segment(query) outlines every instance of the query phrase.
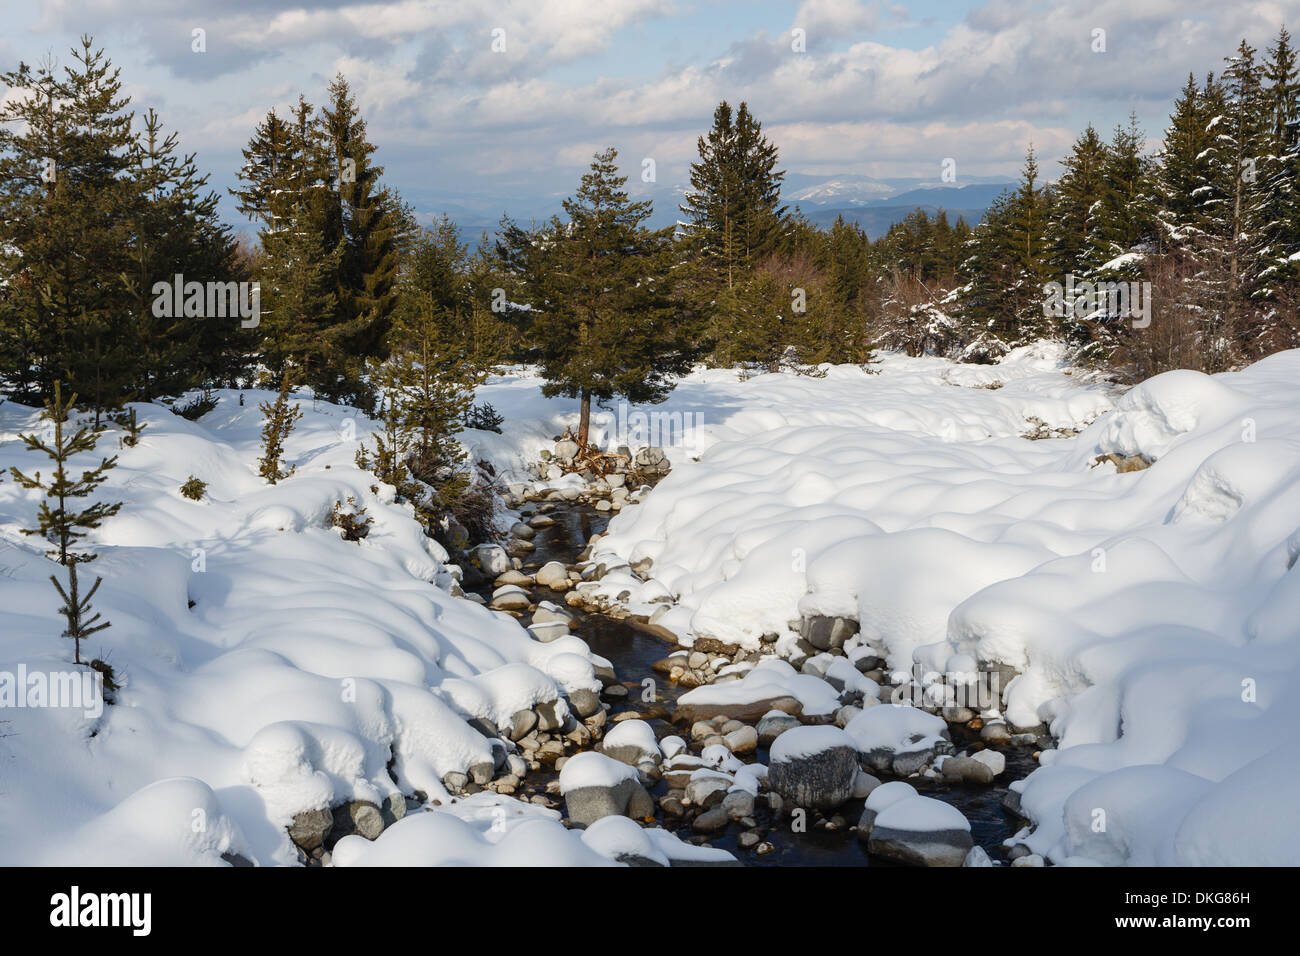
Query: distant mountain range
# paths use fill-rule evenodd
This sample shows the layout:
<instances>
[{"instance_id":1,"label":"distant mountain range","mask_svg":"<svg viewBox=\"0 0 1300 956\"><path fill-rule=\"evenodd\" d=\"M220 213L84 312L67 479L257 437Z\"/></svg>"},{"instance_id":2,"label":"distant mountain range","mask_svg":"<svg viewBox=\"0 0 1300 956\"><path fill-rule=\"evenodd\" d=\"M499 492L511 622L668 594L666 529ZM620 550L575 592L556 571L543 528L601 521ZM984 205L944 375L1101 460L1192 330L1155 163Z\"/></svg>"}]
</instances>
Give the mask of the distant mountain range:
<instances>
[{"instance_id":1,"label":"distant mountain range","mask_svg":"<svg viewBox=\"0 0 1300 956\"><path fill-rule=\"evenodd\" d=\"M943 208L954 223L959 216L972 225L980 221L986 208L1001 193L1014 185L1011 180L992 177L964 177L960 184L943 183L936 178L878 179L866 176L845 174L822 176L788 174L782 200L793 209L796 205L817 226L829 226L840 214L848 221L855 221L874 239L884 234L890 226L918 207L932 214ZM462 194L454 197L410 196L425 222L444 211L461 226L463 236L473 244L482 230L495 233L504 210L518 222L540 221L561 212L561 197ZM682 184L662 184L643 187L635 181L629 184L635 199L653 199L655 209L649 225L656 227L670 226L680 218L679 208L686 190Z\"/></svg>"},{"instance_id":2,"label":"distant mountain range","mask_svg":"<svg viewBox=\"0 0 1300 956\"><path fill-rule=\"evenodd\" d=\"M797 205L810 221L821 227L829 227L839 215L847 221L856 222L873 239L879 238L894 224L919 207L932 216L942 209L953 223L963 217L971 226L980 222L988 206L1000 195L1015 184L1008 182L997 182L951 186L925 186L878 198L845 202L825 193L815 193L813 198L798 201Z\"/></svg>"}]
</instances>

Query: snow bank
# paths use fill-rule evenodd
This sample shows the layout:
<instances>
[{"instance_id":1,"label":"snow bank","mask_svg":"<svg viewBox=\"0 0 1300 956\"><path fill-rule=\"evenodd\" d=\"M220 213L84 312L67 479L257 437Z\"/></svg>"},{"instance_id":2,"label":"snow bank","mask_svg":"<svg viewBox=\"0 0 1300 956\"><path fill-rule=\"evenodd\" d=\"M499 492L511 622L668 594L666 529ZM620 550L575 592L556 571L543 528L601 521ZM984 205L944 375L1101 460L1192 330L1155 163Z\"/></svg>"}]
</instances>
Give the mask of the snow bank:
<instances>
[{"instance_id":1,"label":"snow bank","mask_svg":"<svg viewBox=\"0 0 1300 956\"><path fill-rule=\"evenodd\" d=\"M298 857L283 828L298 813L356 799L378 802L398 791L443 796L442 776L493 759L493 747L465 719L505 720L516 710L580 687L598 689L587 645L573 636L541 644L513 619L452 596L447 554L417 525L410 506L394 504L394 490L354 466L358 444L370 438L375 423L347 408L305 399L296 402L305 415L286 442L285 459L297 472L274 487L257 475L264 392L220 391L215 409L193 423L156 404L131 405L145 429L135 447L120 446L121 429L109 428L96 454L77 458L74 472L114 453L120 461L96 497L125 505L86 540L101 556L82 570L105 578L94 605L113 626L90 639L82 656L108 659L124 687L99 716L67 707L0 708L0 863L70 861L112 864L214 863L228 850L265 864L294 863ZM60 569L45 556L46 543L21 531L34 526L40 495L6 479L0 495L0 673L67 671L72 652L48 577ZM0 471L49 472L47 459L22 447L17 435L42 429L38 410L0 403ZM367 538L349 543L329 523L334 504L352 497L374 521ZM184 498L178 489L192 475L208 484L201 501ZM206 829L190 832L194 813L206 819Z\"/></svg>"},{"instance_id":2,"label":"snow bank","mask_svg":"<svg viewBox=\"0 0 1300 956\"><path fill-rule=\"evenodd\" d=\"M720 417L703 452L681 459L645 501L615 516L592 558L612 564L650 555L653 576L679 600L665 618L687 645L700 636L791 653L806 616L854 617L861 626L845 651L883 656L892 671L979 661L1021 671L994 704L1015 728L1047 724L1060 743L1024 785L1022 805L1036 825L1030 847L1058 862L1300 863L1300 820L1281 795L1300 785L1300 770L1290 739L1300 682L1300 570L1300 352L1283 352L1230 375L1167 372L1121 395L1060 364L1060 353L1038 348L1014 353L996 367L960 368L938 360L886 357L877 376L842 367L822 378L770 375L740 383L696 380L676 399ZM683 694L682 701L731 701L798 692L790 674L759 666L745 680ZM849 734L892 719L895 708L873 707L854 719ZM1107 838L1091 835L1092 810L1110 808ZM860 744L899 743L899 734L883 726ZM1109 459L1143 459L1141 470L1119 473ZM1047 430L1066 437L1026 440Z\"/></svg>"}]
</instances>

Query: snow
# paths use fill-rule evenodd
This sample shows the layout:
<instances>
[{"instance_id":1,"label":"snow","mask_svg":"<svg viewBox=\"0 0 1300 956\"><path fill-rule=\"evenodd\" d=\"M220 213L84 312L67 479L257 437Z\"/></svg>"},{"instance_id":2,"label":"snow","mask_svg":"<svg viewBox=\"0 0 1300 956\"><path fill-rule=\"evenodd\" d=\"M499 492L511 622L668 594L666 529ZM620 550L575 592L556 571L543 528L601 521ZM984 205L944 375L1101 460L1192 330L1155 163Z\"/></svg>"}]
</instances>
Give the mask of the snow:
<instances>
[{"instance_id":1,"label":"snow","mask_svg":"<svg viewBox=\"0 0 1300 956\"><path fill-rule=\"evenodd\" d=\"M1051 863L1300 864L1300 756L1293 738L1300 672L1300 352L1282 352L1234 373L1168 372L1122 393L1069 364L1062 347L1040 343L986 367L886 354L874 369L827 367L824 377L703 370L688 375L662 406L596 408L594 438L612 450L631 411L670 416L664 445L674 469L650 494L616 514L591 558L612 568L651 557L650 582L623 567L595 586L676 601L657 622L690 644L701 637L792 654L801 618L821 613L860 621L845 653L886 657L889 669L970 670L970 662L1007 664L1020 672L995 705L1013 728L1047 724L1058 745L1017 789L1033 829L1018 838ZM98 497L125 507L86 540L101 556L83 570L105 578L94 604L112 624L84 652L110 660L124 686L102 715L55 707L0 710L0 862L215 863L232 851L269 866L297 860L283 827L300 811L421 790L445 804L438 812L409 814L373 844L339 843L338 866L398 861L609 862L551 817L512 809L503 833L457 814L503 809L448 799L440 778L494 758L493 744L465 720L496 721L580 687L598 689L592 653L572 634L543 644L511 617L454 597L447 555L353 458L375 424L348 409L307 399L285 455L297 474L273 487L256 475L263 392L220 392L216 410L191 423L154 404L132 406L148 428L133 449L106 434L99 451L121 457ZM44 543L29 536L39 497L7 480L0 487L0 672L68 669ZM541 397L537 376L522 367L490 379L477 394L506 416L505 434L466 432L467 448L512 482L578 417L575 400ZM831 715L840 704L831 685L780 660L763 660L740 679L689 691L681 702L730 704L793 696L809 715ZM942 720L884 702L854 717L844 733L860 747L919 745L937 736ZM49 468L16 437L41 426L36 409L0 404L0 470ZM636 771L596 753L568 760L561 783L628 780ZM352 495L375 521L366 540L346 543L328 521L333 504ZM188 501L177 489L192 474L209 483L203 501ZM1108 457L1143 458L1149 467L1120 475ZM490 547L479 556L487 568L509 568L508 555ZM872 687L834 662L835 676L873 696ZM201 833L183 822L196 809L209 821ZM1092 829L1096 809L1106 810L1107 830ZM1044 428L1067 437L1027 440ZM887 783L867 799L888 801Z\"/></svg>"},{"instance_id":2,"label":"snow","mask_svg":"<svg viewBox=\"0 0 1300 956\"><path fill-rule=\"evenodd\" d=\"M944 830L970 830L970 824L959 810L943 801L919 795L906 795L889 803L879 811L873 823L874 830L891 829L914 832L930 832Z\"/></svg>"},{"instance_id":3,"label":"snow","mask_svg":"<svg viewBox=\"0 0 1300 956\"><path fill-rule=\"evenodd\" d=\"M1053 862L1185 861L1208 865L1257 859L1300 863L1296 813L1264 793L1258 813L1224 823L1225 789L1248 805L1246 779L1270 780L1273 793L1300 785L1300 766L1288 752L1300 673L1300 571L1300 351L1278 353L1239 371L1211 376L1189 371L1166 372L1121 394L1064 363L1051 346L1013 351L998 365L962 368L937 359L885 356L877 375L833 367L823 379L782 373L734 384L715 372L692 375L668 404L703 410L706 424L697 455L673 456L673 470L644 501L617 514L592 556L611 565L652 554L654 577L679 599L665 618L686 644L705 636L757 650L775 635L777 650L792 654L801 618L815 614L854 617L861 625L851 648L885 657L892 671L1000 662L1021 672L993 704L1015 729L1047 724L1059 743L1025 785L1023 805L1034 824L1030 847ZM1162 767L1205 784L1141 787L1122 810L1135 832L1111 841L1079 840L1071 796L1090 783L1141 765ZM797 676L763 663L742 680L689 692L682 701L741 701L795 692ZM848 733L894 718L897 708L873 707L853 719ZM1150 467L1119 474L1108 456L1143 458ZM1026 441L1031 418L1066 437ZM901 742L892 731L858 743ZM831 712L826 701L806 712Z\"/></svg>"},{"instance_id":4,"label":"snow","mask_svg":"<svg viewBox=\"0 0 1300 956\"><path fill-rule=\"evenodd\" d=\"M639 780L638 772L635 768L597 752L588 751L576 754L566 761L560 771L559 781L561 793L569 793L581 789L591 787L612 788L627 780Z\"/></svg>"},{"instance_id":5,"label":"snow","mask_svg":"<svg viewBox=\"0 0 1300 956\"><path fill-rule=\"evenodd\" d=\"M762 700L787 696L797 698L803 704L803 713L810 715L830 714L839 706L837 693L831 685L817 677L796 672L787 662L776 659L764 659L740 680L698 687L680 696L678 702L694 705L720 705L753 703Z\"/></svg>"},{"instance_id":6,"label":"snow","mask_svg":"<svg viewBox=\"0 0 1300 956\"><path fill-rule=\"evenodd\" d=\"M577 687L597 688L590 652L576 637L540 644L514 620L449 594L454 579L441 546L425 535L407 505L394 504L394 491L355 467L354 455L375 424L329 402L297 400L305 415L286 443L286 461L297 473L273 487L257 475L264 392L216 391L217 408L193 423L156 404L131 405L146 428L135 447L119 447L120 429L112 428L100 439L98 454L78 456L74 472L114 453L120 460L96 498L125 505L85 541L101 556L81 571L105 579L93 603L113 627L92 637L82 655L108 659L123 687L98 718L65 706L0 710L0 863L79 862L147 864L216 863L228 849L264 865L295 863L298 857L283 828L298 813L351 800L379 801L399 791L446 798L441 777L493 759L493 744L464 721L476 715L496 720ZM40 495L6 479L0 492L0 673L68 671L72 652L48 577L61 570L44 555L47 544L20 531L33 526ZM37 409L0 403L0 470L49 471L46 458L23 448L16 436L42 428ZM347 543L328 523L333 505L351 496L375 520L367 539ZM178 488L191 474L208 483L203 500L185 499ZM201 811L208 829L190 832L192 814Z\"/></svg>"},{"instance_id":7,"label":"snow","mask_svg":"<svg viewBox=\"0 0 1300 956\"><path fill-rule=\"evenodd\" d=\"M948 726L942 718L907 704L888 704L869 708L853 717L843 731L860 752L868 752L879 749L900 752L919 750L934 746Z\"/></svg>"},{"instance_id":8,"label":"snow","mask_svg":"<svg viewBox=\"0 0 1300 956\"><path fill-rule=\"evenodd\" d=\"M878 814L894 803L908 798L917 796L917 792L913 786L903 781L891 781L882 784L874 789L865 801L864 808L872 811Z\"/></svg>"},{"instance_id":9,"label":"snow","mask_svg":"<svg viewBox=\"0 0 1300 956\"><path fill-rule=\"evenodd\" d=\"M491 824L477 826L448 813L430 812L405 817L388 828L373 843L355 835L346 836L335 845L332 865L343 867L441 866L590 866L614 865L609 859L585 843L577 831L568 830L556 821L532 817L514 825L502 825L499 832L494 832Z\"/></svg>"},{"instance_id":10,"label":"snow","mask_svg":"<svg viewBox=\"0 0 1300 956\"><path fill-rule=\"evenodd\" d=\"M772 744L770 750L770 764L794 761L839 747L854 748L854 740L842 729L829 725L805 726L792 728L779 736Z\"/></svg>"},{"instance_id":11,"label":"snow","mask_svg":"<svg viewBox=\"0 0 1300 956\"><path fill-rule=\"evenodd\" d=\"M603 740L603 746L612 747L631 746L651 756L657 756L660 752L660 745L650 724L643 720L631 719L617 722L606 734Z\"/></svg>"}]
</instances>

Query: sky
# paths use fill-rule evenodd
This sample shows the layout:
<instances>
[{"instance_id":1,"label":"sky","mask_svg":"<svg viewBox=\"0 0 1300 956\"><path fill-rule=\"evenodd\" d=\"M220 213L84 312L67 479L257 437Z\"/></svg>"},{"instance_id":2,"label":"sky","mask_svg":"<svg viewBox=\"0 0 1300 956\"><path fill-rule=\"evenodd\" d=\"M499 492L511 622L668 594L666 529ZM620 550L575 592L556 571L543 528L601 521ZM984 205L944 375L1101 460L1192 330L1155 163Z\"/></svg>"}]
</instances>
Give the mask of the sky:
<instances>
[{"instance_id":1,"label":"sky","mask_svg":"<svg viewBox=\"0 0 1300 956\"><path fill-rule=\"evenodd\" d=\"M80 33L90 33L116 64L137 111L153 106L222 193L235 184L241 148L271 107L284 112L300 93L318 104L332 75L341 71L352 85L388 181L427 219L445 210L462 219L543 216L575 188L594 151L614 145L636 192L673 202L719 100L746 101L776 145L792 181L837 176L937 179L944 159L954 160L957 180L1015 176L1032 142L1050 179L1081 128L1090 121L1107 133L1134 110L1154 147L1186 75L1217 71L1243 37L1263 51L1283 23L1300 23L1300 0L830 0L722 2L718 0L479 0L475 2L320 0L296 3L271 0L1 0L0 70L51 56L63 63ZM228 196L221 211L232 224L243 222ZM654 183L641 182L646 159L654 160Z\"/></svg>"}]
</instances>

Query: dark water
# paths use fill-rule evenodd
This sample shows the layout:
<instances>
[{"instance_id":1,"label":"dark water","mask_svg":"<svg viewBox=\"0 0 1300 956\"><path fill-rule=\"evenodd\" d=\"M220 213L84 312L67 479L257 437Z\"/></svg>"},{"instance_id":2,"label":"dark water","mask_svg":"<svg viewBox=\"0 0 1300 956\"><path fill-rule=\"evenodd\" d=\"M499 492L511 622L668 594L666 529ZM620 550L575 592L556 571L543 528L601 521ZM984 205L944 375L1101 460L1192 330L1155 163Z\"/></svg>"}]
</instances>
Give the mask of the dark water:
<instances>
[{"instance_id":1,"label":"dark water","mask_svg":"<svg viewBox=\"0 0 1300 956\"><path fill-rule=\"evenodd\" d=\"M574 630L596 654L608 659L629 691L628 698L615 704L611 715L627 710L635 710L649 721L659 737L683 731L663 719L684 690L651 668L654 662L668 655L675 647L629 623L594 614L579 614ZM748 866L842 866L891 865L868 855L852 829L863 810L863 800L853 800L823 817L811 815L804 833L792 833L789 819L779 819L762 810L755 814L766 841L776 848L763 856L737 845L742 828L733 822L724 832L708 834L708 845L729 850ZM1001 807L1009 782L1022 778L1038 766L1029 748L998 747L1007 759L1007 768L994 786L984 787L946 784L927 780L909 780L922 794L943 800L960 810L971 823L973 839L995 859L1005 859L1001 843L1020 829L1022 822ZM603 532L611 515L580 504L560 504L546 514L557 523L539 530L534 540L536 549L525 563L525 570L532 570L551 560L573 564L593 533ZM686 825L664 818L660 822L685 840L698 843L703 840ZM655 704L642 701L644 678L654 679ZM531 773L528 784L542 786L555 775ZM962 740L962 728L953 728L954 742L959 750L974 739ZM747 760L768 763L767 749L762 748ZM667 794L669 787L661 781L652 791L658 799ZM824 824L843 823L835 830Z\"/></svg>"}]
</instances>

